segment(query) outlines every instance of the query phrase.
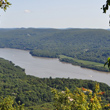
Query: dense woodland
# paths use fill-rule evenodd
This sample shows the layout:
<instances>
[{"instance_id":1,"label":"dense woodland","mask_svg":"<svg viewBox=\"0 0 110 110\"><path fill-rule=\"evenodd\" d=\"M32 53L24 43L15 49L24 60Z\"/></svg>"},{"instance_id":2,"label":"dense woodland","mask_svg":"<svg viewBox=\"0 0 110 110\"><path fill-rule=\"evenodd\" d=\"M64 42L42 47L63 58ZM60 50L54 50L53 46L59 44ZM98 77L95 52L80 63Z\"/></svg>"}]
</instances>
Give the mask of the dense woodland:
<instances>
[{"instance_id":1,"label":"dense woodland","mask_svg":"<svg viewBox=\"0 0 110 110\"><path fill-rule=\"evenodd\" d=\"M73 91L78 87L82 88L80 87L88 88L92 90L94 90L96 82L87 80L82 80L74 79L66 78L68 79L62 78L56 78L54 79L50 77L51 78L40 78L28 75L25 74L25 70L15 65L10 61L5 60L1 58L0 59L0 97L6 97L10 96L14 98L17 104L19 100L20 102L20 104L25 104L25 110L36 110L37 107L37 110L44 110L48 109L49 110L53 110L54 108L52 102L53 104L53 95L51 92L51 88L55 88L59 91L65 90L65 87L67 87L72 91ZM103 103L109 103L110 101L110 87L107 85L103 83L99 83L101 91L105 91L105 93L102 97ZM0 98L0 103L2 100L2 98Z\"/></svg>"},{"instance_id":2,"label":"dense woodland","mask_svg":"<svg viewBox=\"0 0 110 110\"><path fill-rule=\"evenodd\" d=\"M47 57L54 58L59 57L59 55L63 55L74 58L75 59L83 60L100 63L104 64L107 59L110 55L110 50L109 52L110 46L110 32L109 30L97 29L45 29L27 28L16 28L12 29L0 29L0 47L3 48L15 48L19 49L30 50L30 53L35 56L43 57ZM99 68L93 65L89 65L91 66L89 67L86 65L83 66L92 69L101 70L100 68L103 68L102 71L108 71L104 69L103 66ZM83 67L82 65L78 63L78 65L82 66Z\"/></svg>"}]
</instances>

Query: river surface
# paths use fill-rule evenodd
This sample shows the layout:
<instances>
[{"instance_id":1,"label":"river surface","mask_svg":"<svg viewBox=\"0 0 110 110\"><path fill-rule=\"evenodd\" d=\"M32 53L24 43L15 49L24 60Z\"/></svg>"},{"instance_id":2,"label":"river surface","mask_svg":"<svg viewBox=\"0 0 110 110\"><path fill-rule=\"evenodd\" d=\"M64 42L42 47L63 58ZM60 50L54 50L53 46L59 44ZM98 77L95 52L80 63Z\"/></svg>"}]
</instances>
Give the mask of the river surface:
<instances>
[{"instance_id":1,"label":"river surface","mask_svg":"<svg viewBox=\"0 0 110 110\"><path fill-rule=\"evenodd\" d=\"M103 82L109 85L110 87L110 73L102 72L100 72L88 69L82 68L78 66L74 66L70 64L66 63L63 63L58 60L59 59L46 58L34 57L29 54L29 51L20 50L16 49L2 48L0 48L0 57L1 57L8 60L13 62L14 64L19 66L25 69L25 71L27 75L31 75L42 78L49 78L51 76L53 78L59 77L60 78L69 78L67 77L71 78L84 79L95 80L93 81Z\"/></svg>"}]
</instances>

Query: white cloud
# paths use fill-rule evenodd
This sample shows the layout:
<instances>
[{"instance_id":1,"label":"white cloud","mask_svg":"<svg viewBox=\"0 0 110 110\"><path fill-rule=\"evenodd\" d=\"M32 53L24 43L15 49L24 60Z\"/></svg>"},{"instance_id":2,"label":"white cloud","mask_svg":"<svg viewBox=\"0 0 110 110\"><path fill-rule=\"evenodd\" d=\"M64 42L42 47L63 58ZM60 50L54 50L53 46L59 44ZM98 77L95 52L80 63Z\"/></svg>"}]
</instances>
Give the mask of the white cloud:
<instances>
[{"instance_id":1,"label":"white cloud","mask_svg":"<svg viewBox=\"0 0 110 110\"><path fill-rule=\"evenodd\" d=\"M24 10L25 13L30 13L32 11L25 9L27 10Z\"/></svg>"}]
</instances>

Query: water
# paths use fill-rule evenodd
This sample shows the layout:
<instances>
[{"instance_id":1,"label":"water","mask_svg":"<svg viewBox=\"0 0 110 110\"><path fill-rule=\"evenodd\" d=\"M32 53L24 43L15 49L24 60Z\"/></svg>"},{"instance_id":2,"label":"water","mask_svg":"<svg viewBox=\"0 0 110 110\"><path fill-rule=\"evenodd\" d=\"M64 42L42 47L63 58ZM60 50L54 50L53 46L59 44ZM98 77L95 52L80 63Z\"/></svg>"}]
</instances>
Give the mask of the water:
<instances>
[{"instance_id":1,"label":"water","mask_svg":"<svg viewBox=\"0 0 110 110\"><path fill-rule=\"evenodd\" d=\"M59 59L46 58L34 57L29 54L29 51L20 50L16 49L2 48L0 48L0 57L1 57L10 61L11 61L17 65L25 69L26 74L31 75L42 78L49 78L51 76L53 78L59 77L60 78L69 78L67 77L71 78L84 79L95 80L93 81L103 82L109 85L110 87L110 73L100 72L88 69L82 68L78 66L74 66L70 64L66 63L63 63L58 60Z\"/></svg>"}]
</instances>

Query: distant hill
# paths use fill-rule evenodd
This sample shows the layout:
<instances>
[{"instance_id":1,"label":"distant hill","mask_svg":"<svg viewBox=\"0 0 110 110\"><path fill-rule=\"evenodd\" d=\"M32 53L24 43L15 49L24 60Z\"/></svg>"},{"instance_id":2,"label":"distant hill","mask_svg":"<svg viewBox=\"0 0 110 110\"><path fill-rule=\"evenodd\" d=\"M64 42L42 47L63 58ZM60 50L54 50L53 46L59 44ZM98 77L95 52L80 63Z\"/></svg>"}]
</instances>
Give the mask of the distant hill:
<instances>
[{"instance_id":1,"label":"distant hill","mask_svg":"<svg viewBox=\"0 0 110 110\"><path fill-rule=\"evenodd\" d=\"M51 57L58 57L58 55L64 55L75 58L83 60L93 61L95 62L104 63L106 60L110 55L110 31L102 29L45 29L27 28L17 28L13 29L0 29L0 47L5 48L13 48L29 50L31 51L30 53L36 56Z\"/></svg>"}]
</instances>

